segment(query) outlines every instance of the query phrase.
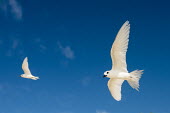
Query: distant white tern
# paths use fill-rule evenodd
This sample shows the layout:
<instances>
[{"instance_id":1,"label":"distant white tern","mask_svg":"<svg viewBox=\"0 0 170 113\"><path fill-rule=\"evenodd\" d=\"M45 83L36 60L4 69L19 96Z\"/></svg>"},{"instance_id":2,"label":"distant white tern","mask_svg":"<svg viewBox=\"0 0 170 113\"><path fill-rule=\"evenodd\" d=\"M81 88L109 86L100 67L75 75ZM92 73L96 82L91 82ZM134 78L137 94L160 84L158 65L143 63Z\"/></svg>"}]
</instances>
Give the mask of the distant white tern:
<instances>
[{"instance_id":1,"label":"distant white tern","mask_svg":"<svg viewBox=\"0 0 170 113\"><path fill-rule=\"evenodd\" d=\"M132 72L129 73L127 69L126 58L126 54L128 46L129 39L130 27L129 21L126 21L122 26L119 31L112 46L111 50L112 68L111 70L104 72L104 76L102 77L107 77L111 79L108 82L108 87L110 91L111 94L115 100L120 101L121 99L121 87L124 80L127 80L130 86L138 91L139 85L139 78L140 80L142 73L143 75L143 70L136 70Z\"/></svg>"},{"instance_id":2,"label":"distant white tern","mask_svg":"<svg viewBox=\"0 0 170 113\"><path fill-rule=\"evenodd\" d=\"M33 76L30 71L29 68L28 62L28 58L26 57L23 62L22 67L22 68L24 72L24 74L20 75L21 77L29 79L35 80L39 79L39 77Z\"/></svg>"}]
</instances>

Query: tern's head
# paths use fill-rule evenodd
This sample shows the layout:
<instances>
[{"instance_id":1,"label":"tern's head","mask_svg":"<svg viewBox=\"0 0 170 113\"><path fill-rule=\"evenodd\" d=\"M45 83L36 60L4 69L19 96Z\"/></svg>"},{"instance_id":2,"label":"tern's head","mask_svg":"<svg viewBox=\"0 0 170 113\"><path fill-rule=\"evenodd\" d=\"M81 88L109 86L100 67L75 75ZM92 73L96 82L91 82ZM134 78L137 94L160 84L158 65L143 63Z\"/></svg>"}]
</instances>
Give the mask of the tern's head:
<instances>
[{"instance_id":1,"label":"tern's head","mask_svg":"<svg viewBox=\"0 0 170 113\"><path fill-rule=\"evenodd\" d=\"M104 76L102 77L108 77L108 76L110 72L111 71L106 71L105 73L104 71Z\"/></svg>"}]
</instances>

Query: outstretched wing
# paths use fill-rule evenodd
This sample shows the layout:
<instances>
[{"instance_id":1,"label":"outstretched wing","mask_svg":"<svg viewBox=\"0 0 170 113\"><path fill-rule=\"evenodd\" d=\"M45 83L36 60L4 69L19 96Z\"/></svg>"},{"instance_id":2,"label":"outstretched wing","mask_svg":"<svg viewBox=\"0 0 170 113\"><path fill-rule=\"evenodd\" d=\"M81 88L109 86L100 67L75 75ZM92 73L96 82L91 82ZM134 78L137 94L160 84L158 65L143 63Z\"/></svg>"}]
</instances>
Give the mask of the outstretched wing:
<instances>
[{"instance_id":1,"label":"outstretched wing","mask_svg":"<svg viewBox=\"0 0 170 113\"><path fill-rule=\"evenodd\" d=\"M119 31L113 44L111 50L112 65L112 69L115 70L124 71L122 72L127 72L126 56L126 54L128 46L129 39L130 27L129 21L126 21L122 26Z\"/></svg>"},{"instance_id":2,"label":"outstretched wing","mask_svg":"<svg viewBox=\"0 0 170 113\"><path fill-rule=\"evenodd\" d=\"M110 79L108 82L108 87L110 91L111 94L115 100L120 101L121 99L121 89L122 83L125 81L121 79Z\"/></svg>"},{"instance_id":3,"label":"outstretched wing","mask_svg":"<svg viewBox=\"0 0 170 113\"><path fill-rule=\"evenodd\" d=\"M28 58L26 57L23 62L22 67L22 68L24 72L24 73L28 75L29 73L31 76L31 73L29 69L28 62Z\"/></svg>"}]
</instances>

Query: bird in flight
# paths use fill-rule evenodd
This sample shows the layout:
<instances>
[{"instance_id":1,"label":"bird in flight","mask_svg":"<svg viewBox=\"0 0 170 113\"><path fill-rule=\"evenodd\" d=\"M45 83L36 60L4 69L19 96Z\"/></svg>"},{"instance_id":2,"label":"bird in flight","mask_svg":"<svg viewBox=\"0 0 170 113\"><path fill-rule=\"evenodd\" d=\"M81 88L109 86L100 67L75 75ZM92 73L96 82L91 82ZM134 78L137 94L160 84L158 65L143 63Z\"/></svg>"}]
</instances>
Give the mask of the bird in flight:
<instances>
[{"instance_id":1,"label":"bird in flight","mask_svg":"<svg viewBox=\"0 0 170 113\"><path fill-rule=\"evenodd\" d=\"M141 77L142 73L143 75L143 70L136 70L129 73L127 69L126 58L126 54L128 46L129 39L130 27L129 21L126 21L122 26L119 31L116 37L114 42L113 43L111 50L112 68L111 70L104 72L104 76L102 77L106 77L110 78L108 82L108 87L110 91L111 94L115 100L120 101L121 99L121 87L124 80L127 80L130 86L138 91L139 87L139 81Z\"/></svg>"},{"instance_id":2,"label":"bird in flight","mask_svg":"<svg viewBox=\"0 0 170 113\"><path fill-rule=\"evenodd\" d=\"M28 62L28 58L26 57L23 62L22 66L23 72L24 70L24 74L20 75L20 77L30 79L35 80L39 79L39 77L33 76L30 71L29 68Z\"/></svg>"}]
</instances>

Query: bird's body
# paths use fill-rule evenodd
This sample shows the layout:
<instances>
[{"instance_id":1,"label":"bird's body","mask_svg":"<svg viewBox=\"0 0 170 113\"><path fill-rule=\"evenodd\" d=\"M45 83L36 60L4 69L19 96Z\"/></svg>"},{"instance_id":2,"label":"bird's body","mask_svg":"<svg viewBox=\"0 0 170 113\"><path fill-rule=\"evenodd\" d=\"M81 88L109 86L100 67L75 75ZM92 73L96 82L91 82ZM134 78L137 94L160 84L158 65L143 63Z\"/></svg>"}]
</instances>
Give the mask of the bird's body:
<instances>
[{"instance_id":1,"label":"bird's body","mask_svg":"<svg viewBox=\"0 0 170 113\"><path fill-rule=\"evenodd\" d=\"M130 75L129 73L125 72L123 72L111 70L109 73L110 73L108 77L107 75L108 78L117 79L121 79L128 80Z\"/></svg>"},{"instance_id":2,"label":"bird's body","mask_svg":"<svg viewBox=\"0 0 170 113\"><path fill-rule=\"evenodd\" d=\"M21 77L24 78L36 80L40 78L38 77L36 77L30 74L26 75L28 74L22 74Z\"/></svg>"},{"instance_id":3,"label":"bird's body","mask_svg":"<svg viewBox=\"0 0 170 113\"><path fill-rule=\"evenodd\" d=\"M22 67L22 68L24 72L25 73L20 76L23 78L25 78L35 80L39 79L39 77L33 76L31 73L29 69L28 62L28 58L26 57L23 62Z\"/></svg>"},{"instance_id":4,"label":"bird's body","mask_svg":"<svg viewBox=\"0 0 170 113\"><path fill-rule=\"evenodd\" d=\"M129 73L127 69L126 58L126 54L128 46L129 39L130 27L129 21L126 21L122 26L119 31L113 44L111 50L112 65L112 69L109 71L104 72L104 77L107 77L111 79L108 82L108 87L110 91L112 96L118 101L122 100L121 99L121 87L125 79L126 80L127 80L130 86L135 89L138 90L139 86L139 80L141 77L143 70L136 70L132 72Z\"/></svg>"}]
</instances>

